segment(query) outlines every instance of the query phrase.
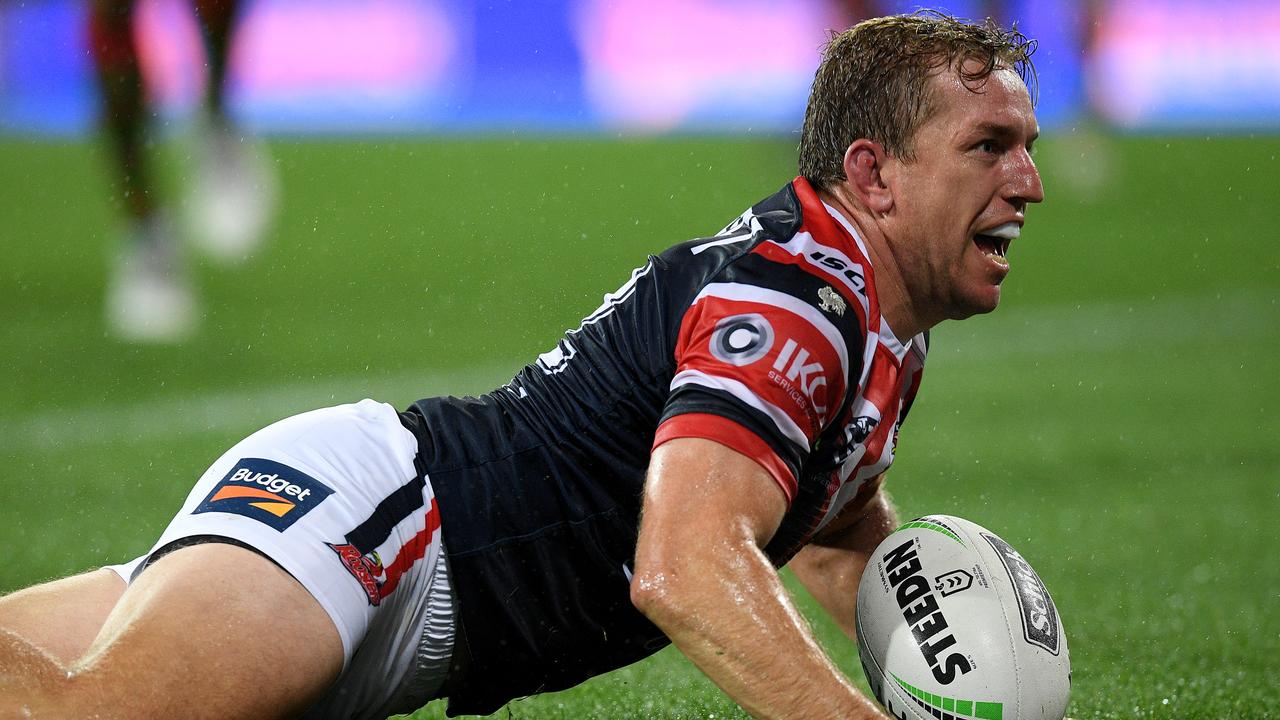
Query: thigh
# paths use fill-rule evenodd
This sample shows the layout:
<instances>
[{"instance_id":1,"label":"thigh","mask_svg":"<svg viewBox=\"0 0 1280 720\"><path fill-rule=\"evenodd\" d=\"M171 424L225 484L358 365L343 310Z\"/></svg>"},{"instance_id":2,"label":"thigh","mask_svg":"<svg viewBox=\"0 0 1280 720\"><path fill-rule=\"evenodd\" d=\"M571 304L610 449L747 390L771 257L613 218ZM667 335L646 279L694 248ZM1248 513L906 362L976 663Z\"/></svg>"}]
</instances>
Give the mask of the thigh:
<instances>
[{"instance_id":1,"label":"thigh","mask_svg":"<svg viewBox=\"0 0 1280 720\"><path fill-rule=\"evenodd\" d=\"M293 579L325 613L339 638L345 673L317 709L325 717L370 718L414 681L415 652L428 607L427 590L440 555L440 519L429 484L416 465L417 442L390 406L366 401L296 415L268 426L231 448L205 472L147 557L163 556L131 575L133 584L156 581L152 572L172 556L182 556L205 545L169 550L198 538L217 538L211 545L236 542ZM292 611L260 600L259 614L272 616ZM114 640L110 622L101 639Z\"/></svg>"},{"instance_id":2,"label":"thigh","mask_svg":"<svg viewBox=\"0 0 1280 720\"><path fill-rule=\"evenodd\" d=\"M221 543L209 543L173 550L142 572L118 601L88 652L70 668L69 682L58 699L63 709L81 716L101 712L103 717L152 718L295 718L319 698L338 675L343 665L343 645L328 614L303 586L272 562L252 550Z\"/></svg>"},{"instance_id":3,"label":"thigh","mask_svg":"<svg viewBox=\"0 0 1280 720\"><path fill-rule=\"evenodd\" d=\"M347 661L354 655L374 619L387 605L401 574L414 558L400 557L405 548L426 550L432 547L418 534L425 529L429 491L415 464L416 441L389 406L367 401L308 412L274 423L233 446L205 472L153 548L153 552L195 536L217 536L247 545L272 560L306 587L330 615L342 638Z\"/></svg>"},{"instance_id":4,"label":"thigh","mask_svg":"<svg viewBox=\"0 0 1280 720\"><path fill-rule=\"evenodd\" d=\"M117 573L107 569L93 571L34 586L0 598L0 627L9 631L63 663L68 663L81 657L98 635L105 621L126 589L125 583Z\"/></svg>"},{"instance_id":5,"label":"thigh","mask_svg":"<svg viewBox=\"0 0 1280 720\"><path fill-rule=\"evenodd\" d=\"M370 717L413 683L414 651L429 606L426 589L440 554L439 519L429 485L415 464L416 441L391 407L365 401L295 416L269 426L234 446L207 470L144 561L119 568L131 585L113 606L87 652L75 662L58 697L77 704L50 711L48 716L157 717L288 717L306 708L329 687L348 662L347 674L322 705L328 717ZM173 548L197 537L226 540Z\"/></svg>"}]
</instances>

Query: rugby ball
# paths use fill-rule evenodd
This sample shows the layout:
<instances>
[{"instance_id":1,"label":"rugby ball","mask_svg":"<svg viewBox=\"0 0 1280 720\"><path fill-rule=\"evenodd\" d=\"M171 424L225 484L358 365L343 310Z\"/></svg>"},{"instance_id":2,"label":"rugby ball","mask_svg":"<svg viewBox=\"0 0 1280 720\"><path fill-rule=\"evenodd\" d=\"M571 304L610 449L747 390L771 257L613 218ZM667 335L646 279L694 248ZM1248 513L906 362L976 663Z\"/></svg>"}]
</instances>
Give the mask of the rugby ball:
<instances>
[{"instance_id":1,"label":"rugby ball","mask_svg":"<svg viewBox=\"0 0 1280 720\"><path fill-rule=\"evenodd\" d=\"M869 684L882 706L899 720L1063 720L1070 688L1070 660L1060 615L1039 576L1017 551L993 533L967 520L947 515L934 515L912 520L888 536L875 550L862 576L857 599L857 630L860 658Z\"/></svg>"}]
</instances>

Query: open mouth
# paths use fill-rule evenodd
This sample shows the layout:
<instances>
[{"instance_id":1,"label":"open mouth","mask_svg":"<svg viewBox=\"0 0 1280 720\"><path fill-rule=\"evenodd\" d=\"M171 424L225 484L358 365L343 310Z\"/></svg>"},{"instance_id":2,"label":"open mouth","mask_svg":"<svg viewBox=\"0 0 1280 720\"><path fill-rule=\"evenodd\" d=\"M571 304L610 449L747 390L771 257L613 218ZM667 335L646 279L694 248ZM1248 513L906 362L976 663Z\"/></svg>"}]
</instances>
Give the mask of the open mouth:
<instances>
[{"instance_id":1,"label":"open mouth","mask_svg":"<svg viewBox=\"0 0 1280 720\"><path fill-rule=\"evenodd\" d=\"M975 234L974 242L984 254L998 258L1003 264L1011 242L1020 235L1020 226L1013 222L1008 222L984 232Z\"/></svg>"}]
</instances>

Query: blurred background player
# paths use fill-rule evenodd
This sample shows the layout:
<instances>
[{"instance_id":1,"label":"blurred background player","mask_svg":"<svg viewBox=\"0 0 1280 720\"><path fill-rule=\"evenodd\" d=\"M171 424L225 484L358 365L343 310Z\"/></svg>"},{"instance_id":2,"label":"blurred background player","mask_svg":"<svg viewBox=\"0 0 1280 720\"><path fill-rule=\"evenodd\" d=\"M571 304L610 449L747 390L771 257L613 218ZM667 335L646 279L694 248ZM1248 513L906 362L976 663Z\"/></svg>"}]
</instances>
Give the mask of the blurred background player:
<instances>
[{"instance_id":1,"label":"blurred background player","mask_svg":"<svg viewBox=\"0 0 1280 720\"><path fill-rule=\"evenodd\" d=\"M91 6L90 34L93 58L100 82L103 128L113 148L109 162L118 199L127 221L107 285L106 317L109 328L120 338L135 341L169 342L183 339L194 330L199 316L198 299L184 245L171 210L172 204L163 198L152 152L158 110L149 102L144 53L140 53L134 26L138 0L94 0ZM228 262L242 261L262 240L274 209L275 180L260 146L248 140L236 127L227 109L229 59L240 3L236 0L197 0L194 4L203 42L208 73L203 96L205 111L198 121L191 158L195 165L184 204L187 233L198 247L216 260Z\"/></svg>"}]
</instances>

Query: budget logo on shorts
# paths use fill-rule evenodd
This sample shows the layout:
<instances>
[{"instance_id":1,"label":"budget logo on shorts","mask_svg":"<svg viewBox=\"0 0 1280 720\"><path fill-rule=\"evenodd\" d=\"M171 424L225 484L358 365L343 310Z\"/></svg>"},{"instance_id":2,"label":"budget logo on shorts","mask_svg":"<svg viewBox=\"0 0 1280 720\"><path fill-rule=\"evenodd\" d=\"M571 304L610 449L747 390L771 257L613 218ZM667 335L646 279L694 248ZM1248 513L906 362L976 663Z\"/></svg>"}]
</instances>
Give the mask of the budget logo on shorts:
<instances>
[{"instance_id":1,"label":"budget logo on shorts","mask_svg":"<svg viewBox=\"0 0 1280 720\"><path fill-rule=\"evenodd\" d=\"M237 514L255 519L279 531L284 531L330 495L333 490L317 480L296 469L271 460L256 458L242 458L214 487L192 514L219 512Z\"/></svg>"}]
</instances>

